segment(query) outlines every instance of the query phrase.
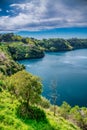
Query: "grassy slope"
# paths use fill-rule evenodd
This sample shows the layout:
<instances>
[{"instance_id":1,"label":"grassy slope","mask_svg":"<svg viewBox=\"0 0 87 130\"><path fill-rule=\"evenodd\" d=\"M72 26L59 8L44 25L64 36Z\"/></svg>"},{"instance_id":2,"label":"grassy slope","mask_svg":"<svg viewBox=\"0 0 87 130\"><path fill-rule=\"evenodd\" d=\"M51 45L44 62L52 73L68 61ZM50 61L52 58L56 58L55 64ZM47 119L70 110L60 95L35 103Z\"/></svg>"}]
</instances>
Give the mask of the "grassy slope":
<instances>
[{"instance_id":1,"label":"grassy slope","mask_svg":"<svg viewBox=\"0 0 87 130\"><path fill-rule=\"evenodd\" d=\"M54 117L52 112L45 110L46 112L47 117L48 121L48 123L43 122L45 121L39 122L38 122L34 120L22 120L22 119L17 117L16 112L17 108L19 104L19 103L16 98L8 93L9 92L3 91L5 92L0 92L0 130L81 130L75 126L71 123L67 121L61 117Z\"/></svg>"},{"instance_id":2,"label":"grassy slope","mask_svg":"<svg viewBox=\"0 0 87 130\"><path fill-rule=\"evenodd\" d=\"M43 122L45 121L39 122L34 121L36 120L22 120L22 119L17 117L16 112L17 107L19 104L19 103L15 97L11 96L8 92L4 91L5 92L0 92L0 130L78 130L80 129L76 127L71 123L61 117L54 117L52 112L45 110L47 116L48 122L48 123ZM16 72L17 72L17 71L22 69L22 67L14 61L10 55L10 54L7 49L7 47L3 47L3 46L4 45L0 46L0 69L3 70L4 74L8 74L9 71L11 75L12 73Z\"/></svg>"}]
</instances>

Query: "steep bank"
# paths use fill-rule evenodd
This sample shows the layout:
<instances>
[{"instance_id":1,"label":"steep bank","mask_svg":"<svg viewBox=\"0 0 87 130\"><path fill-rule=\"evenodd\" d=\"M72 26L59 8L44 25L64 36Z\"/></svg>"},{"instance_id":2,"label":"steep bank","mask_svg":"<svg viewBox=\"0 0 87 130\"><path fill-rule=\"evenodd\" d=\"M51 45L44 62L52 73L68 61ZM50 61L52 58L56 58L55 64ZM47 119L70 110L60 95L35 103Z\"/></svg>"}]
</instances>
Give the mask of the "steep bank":
<instances>
[{"instance_id":1,"label":"steep bank","mask_svg":"<svg viewBox=\"0 0 87 130\"><path fill-rule=\"evenodd\" d=\"M6 75L10 75L19 71L25 68L24 67L24 66L21 65L14 61L10 53L9 52L7 47L2 45L0 47L0 72L1 72Z\"/></svg>"}]
</instances>

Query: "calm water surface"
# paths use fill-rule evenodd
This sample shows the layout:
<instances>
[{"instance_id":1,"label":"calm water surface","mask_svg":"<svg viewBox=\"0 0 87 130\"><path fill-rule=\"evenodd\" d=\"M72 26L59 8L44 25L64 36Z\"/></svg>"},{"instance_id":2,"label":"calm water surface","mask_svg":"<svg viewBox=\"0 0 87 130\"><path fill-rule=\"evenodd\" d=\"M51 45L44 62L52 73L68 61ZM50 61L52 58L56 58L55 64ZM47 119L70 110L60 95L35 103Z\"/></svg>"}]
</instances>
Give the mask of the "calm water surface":
<instances>
[{"instance_id":1,"label":"calm water surface","mask_svg":"<svg viewBox=\"0 0 87 130\"><path fill-rule=\"evenodd\" d=\"M51 91L51 83L54 79L57 83L57 98L58 96L57 100L57 104L59 105L64 101L68 102L71 105L87 106L87 49L80 49L82 50L77 50L65 52L53 53L46 53L45 57L41 59L25 60L18 61L20 62L20 63L25 65L27 71L39 76L42 78L44 87L43 88L43 95L49 99L50 99Z\"/></svg>"}]
</instances>

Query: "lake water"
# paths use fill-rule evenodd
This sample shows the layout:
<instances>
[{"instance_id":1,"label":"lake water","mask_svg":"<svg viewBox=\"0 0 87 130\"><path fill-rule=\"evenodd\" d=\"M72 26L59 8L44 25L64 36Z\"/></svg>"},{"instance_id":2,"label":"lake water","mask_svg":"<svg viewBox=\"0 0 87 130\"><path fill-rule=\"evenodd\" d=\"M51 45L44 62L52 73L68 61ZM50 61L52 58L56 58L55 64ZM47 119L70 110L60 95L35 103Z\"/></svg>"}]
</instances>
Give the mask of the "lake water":
<instances>
[{"instance_id":1,"label":"lake water","mask_svg":"<svg viewBox=\"0 0 87 130\"><path fill-rule=\"evenodd\" d=\"M57 104L60 105L64 101L68 102L71 105L87 106L87 49L79 49L81 50L77 50L65 52L50 53L46 53L45 57L40 59L24 60L19 61L20 63L25 65L26 66L26 70L31 73L37 75L41 77L43 81L42 81L44 86L43 89L43 94L46 98L51 99L52 91L51 87L50 87L53 80L57 83Z\"/></svg>"}]
</instances>

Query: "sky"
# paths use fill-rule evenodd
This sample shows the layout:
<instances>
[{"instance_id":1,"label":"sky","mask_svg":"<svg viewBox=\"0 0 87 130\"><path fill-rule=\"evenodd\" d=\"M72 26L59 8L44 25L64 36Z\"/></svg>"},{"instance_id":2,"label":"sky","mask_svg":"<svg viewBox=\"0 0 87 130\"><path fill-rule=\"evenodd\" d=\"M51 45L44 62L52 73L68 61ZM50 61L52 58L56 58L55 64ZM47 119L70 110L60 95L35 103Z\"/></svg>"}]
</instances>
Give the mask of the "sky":
<instances>
[{"instance_id":1,"label":"sky","mask_svg":"<svg viewBox=\"0 0 87 130\"><path fill-rule=\"evenodd\" d=\"M0 33L15 32L13 33L19 34L25 36L33 37L37 38L62 37L67 38L72 37L87 38L87 0L0 0Z\"/></svg>"}]
</instances>

